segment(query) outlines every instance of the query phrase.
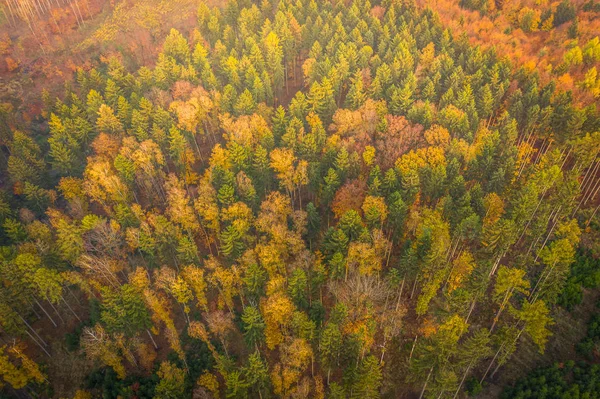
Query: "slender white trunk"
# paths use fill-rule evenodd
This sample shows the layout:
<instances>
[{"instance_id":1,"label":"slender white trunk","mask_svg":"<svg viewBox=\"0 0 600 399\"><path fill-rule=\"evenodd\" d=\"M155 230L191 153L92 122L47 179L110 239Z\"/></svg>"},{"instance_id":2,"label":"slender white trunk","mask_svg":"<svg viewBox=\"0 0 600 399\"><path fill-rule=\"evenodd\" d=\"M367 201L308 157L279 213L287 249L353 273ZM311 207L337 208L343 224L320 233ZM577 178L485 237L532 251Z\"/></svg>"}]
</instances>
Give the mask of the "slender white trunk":
<instances>
[{"instance_id":1,"label":"slender white trunk","mask_svg":"<svg viewBox=\"0 0 600 399\"><path fill-rule=\"evenodd\" d=\"M473 361L471 361L465 372L453 397L453 399L455 399L459 393L462 386L466 378L471 367L472 367Z\"/></svg>"},{"instance_id":2,"label":"slender white trunk","mask_svg":"<svg viewBox=\"0 0 600 399\"><path fill-rule=\"evenodd\" d=\"M424 384L423 388L419 397L419 399L422 399L424 394L429 380L433 371L434 367L433 366L430 370L426 380Z\"/></svg>"}]
</instances>

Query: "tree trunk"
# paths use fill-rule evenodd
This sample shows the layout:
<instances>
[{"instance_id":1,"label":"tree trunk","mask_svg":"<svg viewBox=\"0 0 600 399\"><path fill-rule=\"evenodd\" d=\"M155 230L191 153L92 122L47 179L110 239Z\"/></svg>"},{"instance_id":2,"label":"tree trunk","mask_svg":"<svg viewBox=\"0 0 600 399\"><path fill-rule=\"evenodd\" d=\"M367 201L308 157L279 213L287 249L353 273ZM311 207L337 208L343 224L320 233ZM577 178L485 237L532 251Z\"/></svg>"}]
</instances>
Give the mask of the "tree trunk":
<instances>
[{"instance_id":1,"label":"tree trunk","mask_svg":"<svg viewBox=\"0 0 600 399\"><path fill-rule=\"evenodd\" d=\"M26 330L27 331L25 331L32 341L36 343L37 346L41 348L44 353L49 357L51 357L51 356L44 346L37 341L30 333L30 332Z\"/></svg>"},{"instance_id":2,"label":"tree trunk","mask_svg":"<svg viewBox=\"0 0 600 399\"><path fill-rule=\"evenodd\" d=\"M472 367L473 361L471 361L471 362L467 368L456 391L453 397L453 399L455 399L459 393L462 386L466 378L471 367Z\"/></svg>"},{"instance_id":3,"label":"tree trunk","mask_svg":"<svg viewBox=\"0 0 600 399\"><path fill-rule=\"evenodd\" d=\"M415 337L411 350L409 357L409 362L411 361L414 350L417 342L418 335L418 333Z\"/></svg>"},{"instance_id":4,"label":"tree trunk","mask_svg":"<svg viewBox=\"0 0 600 399\"><path fill-rule=\"evenodd\" d=\"M424 394L429 380L433 371L434 367L433 366L430 370L430 371L425 382L419 397L419 399L422 399Z\"/></svg>"},{"instance_id":5,"label":"tree trunk","mask_svg":"<svg viewBox=\"0 0 600 399\"><path fill-rule=\"evenodd\" d=\"M49 319L56 329L57 325L50 315L49 314L41 305L37 299L35 299L36 304L39 306Z\"/></svg>"},{"instance_id":6,"label":"tree trunk","mask_svg":"<svg viewBox=\"0 0 600 399\"><path fill-rule=\"evenodd\" d=\"M503 348L505 344L502 344L499 348L490 362L483 376L480 381L480 384L482 384L486 377L488 373L496 359L500 352Z\"/></svg>"},{"instance_id":7,"label":"tree trunk","mask_svg":"<svg viewBox=\"0 0 600 399\"><path fill-rule=\"evenodd\" d=\"M39 335L20 314L19 316L19 317L24 323L35 335L45 346L49 346L47 344Z\"/></svg>"},{"instance_id":8,"label":"tree trunk","mask_svg":"<svg viewBox=\"0 0 600 399\"><path fill-rule=\"evenodd\" d=\"M46 299L47 301L55 312L56 314L62 322L64 325L65 321L64 320L52 302L47 298Z\"/></svg>"},{"instance_id":9,"label":"tree trunk","mask_svg":"<svg viewBox=\"0 0 600 399\"><path fill-rule=\"evenodd\" d=\"M153 345L156 350L158 349L158 347L151 333L147 328L146 330L148 335Z\"/></svg>"},{"instance_id":10,"label":"tree trunk","mask_svg":"<svg viewBox=\"0 0 600 399\"><path fill-rule=\"evenodd\" d=\"M490 329L490 333L493 331L501 313L506 305L507 301L509 300L514 288L512 286L506 293L502 303L497 313L494 318L493 323Z\"/></svg>"},{"instance_id":11,"label":"tree trunk","mask_svg":"<svg viewBox=\"0 0 600 399\"><path fill-rule=\"evenodd\" d=\"M471 304L469 312L465 321L465 323L468 323L468 321L476 304L476 300L473 300L472 304Z\"/></svg>"},{"instance_id":12,"label":"tree trunk","mask_svg":"<svg viewBox=\"0 0 600 399\"><path fill-rule=\"evenodd\" d=\"M71 312L77 319L79 322L83 322L82 321L79 317L74 311L61 294L61 299L65 304Z\"/></svg>"}]
</instances>

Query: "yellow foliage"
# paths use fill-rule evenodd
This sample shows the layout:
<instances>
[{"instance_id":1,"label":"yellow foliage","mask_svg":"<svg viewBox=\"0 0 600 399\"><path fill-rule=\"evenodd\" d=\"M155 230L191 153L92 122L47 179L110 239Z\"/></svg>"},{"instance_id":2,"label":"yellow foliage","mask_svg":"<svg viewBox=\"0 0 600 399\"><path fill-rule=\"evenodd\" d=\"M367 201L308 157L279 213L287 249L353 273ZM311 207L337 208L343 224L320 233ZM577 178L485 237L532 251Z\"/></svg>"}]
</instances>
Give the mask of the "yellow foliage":
<instances>
[{"instance_id":1,"label":"yellow foliage","mask_svg":"<svg viewBox=\"0 0 600 399\"><path fill-rule=\"evenodd\" d=\"M485 196L484 200L484 204L486 212L483 222L484 225L491 225L497 222L504 213L504 204L502 200L498 194L491 192Z\"/></svg>"},{"instance_id":2,"label":"yellow foliage","mask_svg":"<svg viewBox=\"0 0 600 399\"><path fill-rule=\"evenodd\" d=\"M218 166L226 170L228 170L232 167L229 158L229 150L225 149L218 143L213 147L209 163L213 167Z\"/></svg>"},{"instance_id":3,"label":"yellow foliage","mask_svg":"<svg viewBox=\"0 0 600 399\"><path fill-rule=\"evenodd\" d=\"M376 222L383 223L386 219L388 214L388 210L387 206L383 197L367 196L364 201L362 207L363 212L367 221L372 223L378 221Z\"/></svg>"},{"instance_id":4,"label":"yellow foliage","mask_svg":"<svg viewBox=\"0 0 600 399\"><path fill-rule=\"evenodd\" d=\"M215 398L219 397L219 384L217 379L215 375L207 371L205 371L198 379L197 384L202 387L206 388L208 391L212 393Z\"/></svg>"},{"instance_id":5,"label":"yellow foliage","mask_svg":"<svg viewBox=\"0 0 600 399\"><path fill-rule=\"evenodd\" d=\"M449 131L445 128L441 126L437 125L433 125L431 128L424 132L425 139L429 145L433 146L437 146L445 149L449 146L450 142L450 135Z\"/></svg>"},{"instance_id":6,"label":"yellow foliage","mask_svg":"<svg viewBox=\"0 0 600 399\"><path fill-rule=\"evenodd\" d=\"M524 164L528 164L537 150L529 144L527 142L523 142L518 146L517 151L517 158L515 170L515 176L517 176Z\"/></svg>"},{"instance_id":7,"label":"yellow foliage","mask_svg":"<svg viewBox=\"0 0 600 399\"><path fill-rule=\"evenodd\" d=\"M88 392L83 390L78 390L75 392L75 396L74 394L73 399L92 399L92 397L91 393Z\"/></svg>"},{"instance_id":8,"label":"yellow foliage","mask_svg":"<svg viewBox=\"0 0 600 399\"><path fill-rule=\"evenodd\" d=\"M365 165L369 166L373 163L376 153L376 151L374 147L370 146L366 146L364 151L363 152L362 156L365 163Z\"/></svg>"},{"instance_id":9,"label":"yellow foliage","mask_svg":"<svg viewBox=\"0 0 600 399\"><path fill-rule=\"evenodd\" d=\"M275 395L286 396L286 394L294 384L298 384L302 375L309 364L313 356L312 348L305 339L296 338L282 346L281 355L281 363L276 364L271 375L271 379L273 383Z\"/></svg>"},{"instance_id":10,"label":"yellow foliage","mask_svg":"<svg viewBox=\"0 0 600 399\"><path fill-rule=\"evenodd\" d=\"M380 270L382 266L382 260L377 255L372 245L360 242L352 242L349 247L347 261L347 269L357 270L360 275L370 275Z\"/></svg>"},{"instance_id":11,"label":"yellow foliage","mask_svg":"<svg viewBox=\"0 0 600 399\"><path fill-rule=\"evenodd\" d=\"M217 287L219 292L218 303L220 309L226 306L230 309L233 309L233 298L236 293L236 286L240 283L236 268L232 267L228 269L220 267L217 267L213 272L210 278L211 283Z\"/></svg>"},{"instance_id":12,"label":"yellow foliage","mask_svg":"<svg viewBox=\"0 0 600 399\"><path fill-rule=\"evenodd\" d=\"M285 265L281 257L281 255L277 247L274 243L269 243L267 244L257 244L255 249L262 266L267 272L271 278L273 278L278 275L281 275L285 270Z\"/></svg>"},{"instance_id":13,"label":"yellow foliage","mask_svg":"<svg viewBox=\"0 0 600 399\"><path fill-rule=\"evenodd\" d=\"M431 64L433 61L435 57L435 47L433 42L431 42L422 50L420 59L419 60L420 65L424 67L424 68L428 68Z\"/></svg>"},{"instance_id":14,"label":"yellow foliage","mask_svg":"<svg viewBox=\"0 0 600 399\"><path fill-rule=\"evenodd\" d=\"M105 365L113 368L119 379L124 379L126 376L126 371L119 353L119 347L109 336L100 324L96 324L93 328L85 328L82 337L82 346L89 358L99 360Z\"/></svg>"},{"instance_id":15,"label":"yellow foliage","mask_svg":"<svg viewBox=\"0 0 600 399\"><path fill-rule=\"evenodd\" d=\"M262 142L267 137L272 136L272 133L267 122L266 121L263 116L256 114L244 115L234 119L228 115L220 117L221 127L224 131L224 137L230 142L234 142L246 147L253 147Z\"/></svg>"},{"instance_id":16,"label":"yellow foliage","mask_svg":"<svg viewBox=\"0 0 600 399\"><path fill-rule=\"evenodd\" d=\"M470 274L475 267L476 266L473 257L470 252L466 251L456 258L453 262L452 270L448 280L448 292L450 293L456 289L460 287L463 282Z\"/></svg>"},{"instance_id":17,"label":"yellow foliage","mask_svg":"<svg viewBox=\"0 0 600 399\"><path fill-rule=\"evenodd\" d=\"M153 370L154 362L157 356L156 350L152 346L145 343L139 343L136 347L136 351L141 365L147 372L151 372Z\"/></svg>"},{"instance_id":18,"label":"yellow foliage","mask_svg":"<svg viewBox=\"0 0 600 399\"><path fill-rule=\"evenodd\" d=\"M569 73L565 73L558 78L559 83L563 86L565 86L569 87L573 85L573 79Z\"/></svg>"},{"instance_id":19,"label":"yellow foliage","mask_svg":"<svg viewBox=\"0 0 600 399\"><path fill-rule=\"evenodd\" d=\"M431 147L421 148L417 150L412 150L404 155L396 161L396 168L398 168L402 174L408 174L412 171L416 171L421 168L427 166L434 168L438 166L446 167L446 162L445 153L443 148L430 146Z\"/></svg>"},{"instance_id":20,"label":"yellow foliage","mask_svg":"<svg viewBox=\"0 0 600 399\"><path fill-rule=\"evenodd\" d=\"M206 310L208 302L206 296L206 288L207 288L203 269L200 268L193 265L189 265L184 267L182 271L182 275L193 291L196 297L198 303L198 307L202 310Z\"/></svg>"},{"instance_id":21,"label":"yellow foliage","mask_svg":"<svg viewBox=\"0 0 600 399\"><path fill-rule=\"evenodd\" d=\"M552 13L543 23L541 27L541 30L545 31L549 31L553 29L554 25L554 16Z\"/></svg>"},{"instance_id":22,"label":"yellow foliage","mask_svg":"<svg viewBox=\"0 0 600 399\"><path fill-rule=\"evenodd\" d=\"M265 334L267 346L269 349L273 349L283 342L285 329L291 320L291 316L295 308L289 298L283 292L277 292L272 294L264 300L261 305L262 311L266 325Z\"/></svg>"}]
</instances>

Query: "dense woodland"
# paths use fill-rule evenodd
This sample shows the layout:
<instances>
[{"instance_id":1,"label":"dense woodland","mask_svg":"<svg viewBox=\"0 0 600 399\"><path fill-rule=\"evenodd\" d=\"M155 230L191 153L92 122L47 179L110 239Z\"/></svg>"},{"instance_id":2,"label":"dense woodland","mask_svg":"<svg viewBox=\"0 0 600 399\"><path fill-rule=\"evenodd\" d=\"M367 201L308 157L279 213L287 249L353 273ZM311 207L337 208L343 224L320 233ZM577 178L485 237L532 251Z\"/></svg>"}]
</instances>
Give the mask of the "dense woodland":
<instances>
[{"instance_id":1,"label":"dense woodland","mask_svg":"<svg viewBox=\"0 0 600 399\"><path fill-rule=\"evenodd\" d=\"M600 285L600 222L600 111L596 108L600 93L600 42L597 36L580 42L565 53L558 73L575 70L577 95L493 49L472 44L468 36L448 29L434 11L409 1L233 0L213 7L199 1L192 29L168 31L155 56L135 63L118 51L98 51L57 88L43 88L39 113L23 118L18 102L5 101L0 108L0 396L23 398L402 398L456 398L485 393L525 346L543 353L553 333L557 308L573 310ZM600 314L589 315L588 336L580 342L565 342L576 349L578 360L539 370L504 390L504 398L593 397L600 389L597 361L600 345ZM537 24L573 24L576 5L564 0ZM464 0L459 6L488 13L482 2ZM118 36L117 25L106 24L94 34ZM544 388L540 378L548 382L546 397L530 390ZM532 26L531 16L522 15L521 26Z\"/></svg>"}]
</instances>

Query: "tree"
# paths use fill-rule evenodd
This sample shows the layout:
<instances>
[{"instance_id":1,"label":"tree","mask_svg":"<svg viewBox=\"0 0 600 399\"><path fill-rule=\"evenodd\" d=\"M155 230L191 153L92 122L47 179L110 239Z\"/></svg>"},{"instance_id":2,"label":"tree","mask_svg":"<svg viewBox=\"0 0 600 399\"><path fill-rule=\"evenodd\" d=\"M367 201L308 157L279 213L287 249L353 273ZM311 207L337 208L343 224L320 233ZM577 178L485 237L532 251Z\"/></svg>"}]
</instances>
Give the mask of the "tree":
<instances>
[{"instance_id":1,"label":"tree","mask_svg":"<svg viewBox=\"0 0 600 399\"><path fill-rule=\"evenodd\" d=\"M283 342L283 328L289 324L291 315L294 309L292 302L282 293L273 293L265 299L261 306L266 328L265 330L266 344L269 349L273 349Z\"/></svg>"},{"instance_id":2,"label":"tree","mask_svg":"<svg viewBox=\"0 0 600 399\"><path fill-rule=\"evenodd\" d=\"M83 245L84 245L82 236L83 230L76 222L73 222L56 210L49 210L48 213L51 223L56 231L56 237L60 256L65 260L75 262L83 251Z\"/></svg>"},{"instance_id":3,"label":"tree","mask_svg":"<svg viewBox=\"0 0 600 399\"><path fill-rule=\"evenodd\" d=\"M271 374L271 378L275 395L285 395L300 388L300 378L310 363L313 357L312 349L308 342L304 339L298 338L292 338L287 344L282 347L281 354L281 362L275 365Z\"/></svg>"},{"instance_id":4,"label":"tree","mask_svg":"<svg viewBox=\"0 0 600 399\"><path fill-rule=\"evenodd\" d=\"M566 52L563 57L564 64L565 64L567 68L580 65L583 63L583 53L580 47L579 46L575 46Z\"/></svg>"},{"instance_id":5,"label":"tree","mask_svg":"<svg viewBox=\"0 0 600 399\"><path fill-rule=\"evenodd\" d=\"M247 88L238 98L234 106L234 110L237 115L251 115L255 111L256 107L256 102L255 97Z\"/></svg>"},{"instance_id":6,"label":"tree","mask_svg":"<svg viewBox=\"0 0 600 399\"><path fill-rule=\"evenodd\" d=\"M13 134L13 139L10 148L10 154L8 161L7 169L13 183L22 182L39 183L43 172L45 168L45 164L41 156L41 150L34 140L25 134L16 130Z\"/></svg>"},{"instance_id":7,"label":"tree","mask_svg":"<svg viewBox=\"0 0 600 399\"><path fill-rule=\"evenodd\" d=\"M459 352L459 362L462 367L466 366L464 373L458 388L457 389L457 393L458 393L470 370L482 360L492 355L490 332L486 329L478 330L464 342Z\"/></svg>"},{"instance_id":8,"label":"tree","mask_svg":"<svg viewBox=\"0 0 600 399\"><path fill-rule=\"evenodd\" d=\"M538 27L541 21L541 12L539 11L533 10L527 7L525 7L520 10L518 17L518 21L521 28L524 32L533 32L538 30Z\"/></svg>"},{"instance_id":9,"label":"tree","mask_svg":"<svg viewBox=\"0 0 600 399\"><path fill-rule=\"evenodd\" d=\"M293 198L293 194L296 190L300 190L300 186L308 184L308 178L307 173L308 163L304 160L298 160L292 150L284 149L276 149L271 152L271 166L277 174L277 178L280 180L280 185L284 187L290 196Z\"/></svg>"},{"instance_id":10,"label":"tree","mask_svg":"<svg viewBox=\"0 0 600 399\"><path fill-rule=\"evenodd\" d=\"M357 211L352 209L345 212L341 217L338 224L338 228L344 233L348 240L353 241L358 239L362 234L364 230L364 227L362 219L360 215Z\"/></svg>"},{"instance_id":11,"label":"tree","mask_svg":"<svg viewBox=\"0 0 600 399\"><path fill-rule=\"evenodd\" d=\"M332 82L327 78L323 78L320 83L316 81L310 87L308 95L308 101L312 110L318 114L320 118L324 123L328 123L331 119L336 109L335 94Z\"/></svg>"},{"instance_id":12,"label":"tree","mask_svg":"<svg viewBox=\"0 0 600 399\"><path fill-rule=\"evenodd\" d=\"M189 266L184 267L181 273L184 279L195 294L199 309L205 310L207 309L208 301L206 295L207 284L205 278L203 269L196 267L192 265L187 265Z\"/></svg>"},{"instance_id":13,"label":"tree","mask_svg":"<svg viewBox=\"0 0 600 399\"><path fill-rule=\"evenodd\" d=\"M363 204L362 209L366 219L367 223L370 227L381 227L387 218L388 213L388 209L383 198L379 197L367 196Z\"/></svg>"},{"instance_id":14,"label":"tree","mask_svg":"<svg viewBox=\"0 0 600 399\"><path fill-rule=\"evenodd\" d=\"M563 0L557 7L554 16L554 26L557 27L564 23L574 19L576 15L576 11L575 7L570 0Z\"/></svg>"},{"instance_id":15,"label":"tree","mask_svg":"<svg viewBox=\"0 0 600 399\"><path fill-rule=\"evenodd\" d=\"M448 292L450 293L461 286L463 282L467 279L476 266L473 256L470 252L466 251L461 254L461 255L454 259L449 277L448 278Z\"/></svg>"},{"instance_id":16,"label":"tree","mask_svg":"<svg viewBox=\"0 0 600 399\"><path fill-rule=\"evenodd\" d=\"M430 337L425 339L415 350L414 360L412 360L410 365L412 374L412 378L423 384L421 394L422 396L429 386L430 381L434 382L432 393L434 395L438 395L448 388L446 384L440 384L441 392L437 392L436 382L439 372L442 371L452 355L458 350L457 345L459 338L466 332L468 325L460 316L455 314L447 318L444 322Z\"/></svg>"},{"instance_id":17,"label":"tree","mask_svg":"<svg viewBox=\"0 0 600 399\"><path fill-rule=\"evenodd\" d=\"M332 368L338 365L341 353L343 341L343 337L339 325L331 322L326 325L321 334L319 342L319 351L322 364L327 368L327 382L329 385L329 381Z\"/></svg>"},{"instance_id":18,"label":"tree","mask_svg":"<svg viewBox=\"0 0 600 399\"><path fill-rule=\"evenodd\" d=\"M376 357L371 354L362 361L357 372L358 377L351 387L351 391L350 398L379 398L379 389L382 379L381 366Z\"/></svg>"},{"instance_id":19,"label":"tree","mask_svg":"<svg viewBox=\"0 0 600 399\"><path fill-rule=\"evenodd\" d=\"M288 281L288 293L294 302L297 307L302 308L308 306L308 301L307 294L308 282L306 274L303 269L295 269L291 274Z\"/></svg>"},{"instance_id":20,"label":"tree","mask_svg":"<svg viewBox=\"0 0 600 399\"><path fill-rule=\"evenodd\" d=\"M248 364L243 370L246 381L251 390L258 392L259 397L263 398L262 393L267 390L268 386L269 377L267 364L258 351L256 351L249 356L248 360Z\"/></svg>"},{"instance_id":21,"label":"tree","mask_svg":"<svg viewBox=\"0 0 600 399\"><path fill-rule=\"evenodd\" d=\"M96 324L93 328L86 327L83 331L81 344L89 358L99 360L107 366L112 367L120 379L124 379L126 375L126 371L121 358L117 344L112 340L100 324Z\"/></svg>"},{"instance_id":22,"label":"tree","mask_svg":"<svg viewBox=\"0 0 600 399\"><path fill-rule=\"evenodd\" d=\"M265 64L269 72L275 93L280 93L280 88L283 87L284 79L283 51L280 43L280 39L276 33L272 31L263 39L263 45L265 60Z\"/></svg>"},{"instance_id":23,"label":"tree","mask_svg":"<svg viewBox=\"0 0 600 399\"><path fill-rule=\"evenodd\" d=\"M12 387L16 389L20 389L27 385L28 381L27 375L25 373L10 362L9 358L3 353L5 349L3 346L0 350L0 373L5 381L9 383Z\"/></svg>"},{"instance_id":24,"label":"tree","mask_svg":"<svg viewBox=\"0 0 600 399\"><path fill-rule=\"evenodd\" d=\"M586 64L592 64L600 59L600 37L595 37L587 42L582 49L583 53L584 60Z\"/></svg>"},{"instance_id":25,"label":"tree","mask_svg":"<svg viewBox=\"0 0 600 399\"><path fill-rule=\"evenodd\" d=\"M494 287L493 297L495 301L500 303L499 309L495 316L490 330L493 331L500 315L512 297L514 293L520 293L526 295L529 293L529 282L524 279L525 275L525 271L519 269L509 268L505 266L500 266L497 274L496 283Z\"/></svg>"},{"instance_id":26,"label":"tree","mask_svg":"<svg viewBox=\"0 0 600 399\"><path fill-rule=\"evenodd\" d=\"M41 384L46 381L46 377L41 371L38 365L26 355L23 351L25 349L24 344L19 342L9 347L5 346L0 347L0 375L4 381L10 384L14 390L18 390L24 388L31 382L35 382Z\"/></svg>"},{"instance_id":27,"label":"tree","mask_svg":"<svg viewBox=\"0 0 600 399\"><path fill-rule=\"evenodd\" d=\"M545 347L549 337L552 333L547 328L554 323L549 315L550 310L547 307L544 301L540 300L533 303L525 302L520 310L514 310L513 312L519 320L525 323L523 330L530 336L532 340L538 347L541 353L544 353Z\"/></svg>"},{"instance_id":28,"label":"tree","mask_svg":"<svg viewBox=\"0 0 600 399\"><path fill-rule=\"evenodd\" d=\"M424 247L424 266L422 272L425 279L421 293L417 301L417 314L422 315L426 313L430 302L436 294L443 281L445 274L445 266L444 257L450 245L450 236L448 223L443 220L438 212L434 211L425 213L416 238L422 240Z\"/></svg>"},{"instance_id":29,"label":"tree","mask_svg":"<svg viewBox=\"0 0 600 399\"><path fill-rule=\"evenodd\" d=\"M242 317L242 320L244 324L244 336L247 341L248 345L253 346L257 346L264 338L264 334L265 324L261 314L259 310L255 307L251 306L247 306L244 310Z\"/></svg>"},{"instance_id":30,"label":"tree","mask_svg":"<svg viewBox=\"0 0 600 399\"><path fill-rule=\"evenodd\" d=\"M107 133L115 135L120 135L123 131L123 127L121 123L114 113L114 110L109 106L103 103L98 110L98 117L96 121L96 126L98 131Z\"/></svg>"},{"instance_id":31,"label":"tree","mask_svg":"<svg viewBox=\"0 0 600 399\"><path fill-rule=\"evenodd\" d=\"M367 94L364 89L363 76L362 71L357 71L351 79L351 83L350 87L346 96L346 106L354 110L358 108L365 102L367 98Z\"/></svg>"},{"instance_id":32,"label":"tree","mask_svg":"<svg viewBox=\"0 0 600 399\"><path fill-rule=\"evenodd\" d=\"M103 300L101 309L101 320L106 326L108 332L113 333L121 332L130 337L135 335L140 331L150 328L151 324L149 311L147 309L141 294L136 288L129 284L124 284L117 291L112 291L106 287L103 292Z\"/></svg>"},{"instance_id":33,"label":"tree","mask_svg":"<svg viewBox=\"0 0 600 399\"><path fill-rule=\"evenodd\" d=\"M182 36L180 32L172 28L170 31L163 44L163 53L168 56L172 57L180 63L185 65L190 62L190 49L186 39Z\"/></svg>"},{"instance_id":34,"label":"tree","mask_svg":"<svg viewBox=\"0 0 600 399\"><path fill-rule=\"evenodd\" d=\"M174 174L170 174L165 182L165 190L167 198L167 207L166 212L173 222L177 223L190 234L199 230L199 227L196 216L184 189L184 185Z\"/></svg>"},{"instance_id":35,"label":"tree","mask_svg":"<svg viewBox=\"0 0 600 399\"><path fill-rule=\"evenodd\" d=\"M157 374L160 379L155 388L154 399L177 399L185 397L185 372L169 361L163 361L161 364Z\"/></svg>"},{"instance_id":36,"label":"tree","mask_svg":"<svg viewBox=\"0 0 600 399\"><path fill-rule=\"evenodd\" d=\"M340 179L338 174L333 168L329 168L325 177L324 178L324 184L322 190L323 191L322 195L323 199L326 204L330 203L333 199L335 195L340 184Z\"/></svg>"}]
</instances>

